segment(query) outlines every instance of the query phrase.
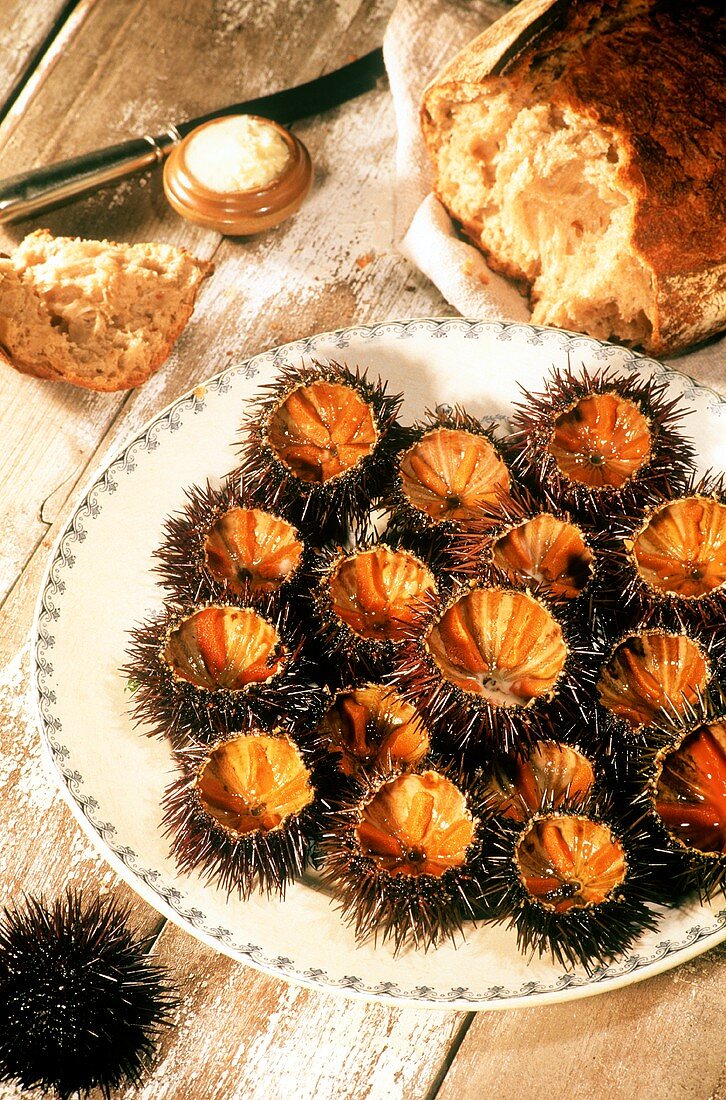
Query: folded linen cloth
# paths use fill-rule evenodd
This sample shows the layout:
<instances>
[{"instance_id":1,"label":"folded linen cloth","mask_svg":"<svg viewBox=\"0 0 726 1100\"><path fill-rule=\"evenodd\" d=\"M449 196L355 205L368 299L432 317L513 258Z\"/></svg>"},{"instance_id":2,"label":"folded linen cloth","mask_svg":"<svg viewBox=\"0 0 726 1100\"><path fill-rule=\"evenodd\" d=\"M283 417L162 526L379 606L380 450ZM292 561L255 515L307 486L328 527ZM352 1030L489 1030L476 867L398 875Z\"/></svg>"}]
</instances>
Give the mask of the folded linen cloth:
<instances>
[{"instance_id":1,"label":"folded linen cloth","mask_svg":"<svg viewBox=\"0 0 726 1100\"><path fill-rule=\"evenodd\" d=\"M419 127L419 103L424 89L454 53L512 7L498 0L399 0L388 25L384 40L384 56L393 98L397 129L395 217L396 242L400 251L436 285L443 295L462 315L487 320L529 321L530 311L526 302L510 281L491 271L479 250L461 239L445 208L432 194L433 175ZM671 360L676 369L718 389L726 386L726 340L721 339Z\"/></svg>"}]
</instances>

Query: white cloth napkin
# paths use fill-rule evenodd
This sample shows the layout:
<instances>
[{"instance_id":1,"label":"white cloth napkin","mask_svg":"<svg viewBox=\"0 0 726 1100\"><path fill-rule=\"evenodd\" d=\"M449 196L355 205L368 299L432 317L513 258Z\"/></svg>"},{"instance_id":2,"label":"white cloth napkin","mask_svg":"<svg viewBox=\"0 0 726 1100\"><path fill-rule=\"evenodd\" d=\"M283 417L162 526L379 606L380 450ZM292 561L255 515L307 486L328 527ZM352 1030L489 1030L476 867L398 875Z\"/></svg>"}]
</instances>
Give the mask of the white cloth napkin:
<instances>
[{"instance_id":1,"label":"white cloth napkin","mask_svg":"<svg viewBox=\"0 0 726 1100\"><path fill-rule=\"evenodd\" d=\"M397 127L395 232L398 249L436 285L443 295L462 315L487 320L529 320L530 312L525 301L509 281L491 271L477 249L460 239L445 209L431 193L432 173L419 128L419 105L422 91L450 57L510 8L495 0L399 0L387 28L384 40L384 54L394 105ZM726 385L726 341L720 340L673 359L673 367L719 389Z\"/></svg>"}]
</instances>

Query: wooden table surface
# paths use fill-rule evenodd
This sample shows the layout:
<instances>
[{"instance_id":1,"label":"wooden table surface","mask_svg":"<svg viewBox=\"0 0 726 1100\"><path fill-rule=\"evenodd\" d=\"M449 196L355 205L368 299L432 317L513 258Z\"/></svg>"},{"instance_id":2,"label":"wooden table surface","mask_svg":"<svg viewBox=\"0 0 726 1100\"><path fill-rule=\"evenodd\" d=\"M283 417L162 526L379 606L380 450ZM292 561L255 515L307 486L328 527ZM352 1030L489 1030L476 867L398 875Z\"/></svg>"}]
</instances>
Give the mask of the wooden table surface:
<instances>
[{"instance_id":1,"label":"wooden table surface","mask_svg":"<svg viewBox=\"0 0 726 1100\"><path fill-rule=\"evenodd\" d=\"M394 317L453 313L437 291L395 252L392 242L392 170L395 129L390 97L384 80L375 92L296 128L312 153L316 171L314 193L299 215L277 231L242 240L229 240L178 219L164 200L158 171L31 222L1 230L5 250L40 223L61 234L139 241L153 239L184 245L215 264L215 274L203 287L194 316L165 367L144 387L126 394L100 395L25 377L0 366L0 601L2 612L0 635L0 882L3 901L23 891L54 895L68 883L128 899L138 930L155 936L154 950L181 981L182 1002L146 1086L122 1095L162 1100L375 1098L379 1100L594 1098L726 1098L722 1011L726 989L726 950L720 948L670 973L621 991L557 1006L498 1013L442 1012L369 1004L291 986L219 955L161 918L116 877L80 831L43 763L30 695L28 634L45 558L76 489L125 439L171 399L234 360L319 330ZM394 0L0 0L0 176L132 136L250 95L313 77L380 43ZM483 22L499 11L497 3L452 1ZM20 1095L0 1086L0 1100Z\"/></svg>"}]
</instances>

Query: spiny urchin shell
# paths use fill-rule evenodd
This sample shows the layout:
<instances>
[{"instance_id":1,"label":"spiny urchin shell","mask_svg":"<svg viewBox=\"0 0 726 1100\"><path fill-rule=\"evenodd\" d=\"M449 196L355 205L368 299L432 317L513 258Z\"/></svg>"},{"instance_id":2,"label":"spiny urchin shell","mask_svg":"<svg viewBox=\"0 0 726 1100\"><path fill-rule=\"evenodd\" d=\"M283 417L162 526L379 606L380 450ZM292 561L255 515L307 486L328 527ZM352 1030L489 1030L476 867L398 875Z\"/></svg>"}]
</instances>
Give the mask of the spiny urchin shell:
<instances>
[{"instance_id":1,"label":"spiny urchin shell","mask_svg":"<svg viewBox=\"0 0 726 1100\"><path fill-rule=\"evenodd\" d=\"M174 1000L165 970L152 960L146 943L129 928L129 912L112 900L89 898L70 890L56 900L28 898L3 911L0 921L0 1082L17 1081L23 1089L53 1089L61 1100L99 1088L105 1097L121 1086L139 1086L151 1065L161 1030L170 1024Z\"/></svg>"},{"instance_id":2,"label":"spiny urchin shell","mask_svg":"<svg viewBox=\"0 0 726 1100\"><path fill-rule=\"evenodd\" d=\"M322 843L325 860L325 878L340 899L343 918L354 925L357 939L392 940L396 951L409 943L425 950L461 933L463 921L474 918L473 900L480 893L479 858L481 849L479 808L482 794L477 783L447 770L422 767L414 771L361 779L331 814Z\"/></svg>"},{"instance_id":3,"label":"spiny urchin shell","mask_svg":"<svg viewBox=\"0 0 726 1100\"><path fill-rule=\"evenodd\" d=\"M554 699L572 720L581 715L592 686L594 656L559 609L555 613L544 600L504 579L476 585L458 587L448 599L434 604L411 632L390 676L391 682L419 709L432 729L444 732L452 747L480 759L494 751L517 752L549 729L548 706Z\"/></svg>"},{"instance_id":4,"label":"spiny urchin shell","mask_svg":"<svg viewBox=\"0 0 726 1100\"><path fill-rule=\"evenodd\" d=\"M197 746L175 754L181 775L166 791L164 802L165 835L170 836L172 851L182 872L196 870L207 880L246 899L254 889L283 896L287 884L302 874L308 862L312 845L318 838L323 807L321 792L322 779L315 754L280 728L268 731L253 727L243 732L229 734L209 747Z\"/></svg>"},{"instance_id":5,"label":"spiny urchin shell","mask_svg":"<svg viewBox=\"0 0 726 1100\"><path fill-rule=\"evenodd\" d=\"M510 489L510 475L503 457L502 442L496 439L494 431L460 407L427 412L425 420L411 428L409 445L399 454L393 491L386 503L391 516L390 527L392 533L401 532L415 547L445 542L447 535L475 517L483 506L494 505Z\"/></svg>"},{"instance_id":6,"label":"spiny urchin shell","mask_svg":"<svg viewBox=\"0 0 726 1100\"><path fill-rule=\"evenodd\" d=\"M597 796L600 777L598 763L580 747L557 740L540 740L533 743L523 757L498 756L494 762L487 783L487 811L520 824L544 810L556 810L564 804L586 808Z\"/></svg>"},{"instance_id":7,"label":"spiny urchin shell","mask_svg":"<svg viewBox=\"0 0 726 1100\"><path fill-rule=\"evenodd\" d=\"M164 525L163 541L155 556L159 562L156 572L174 600L185 602L213 601L222 597L243 602L283 590L288 591L302 573L307 557L304 541L295 527L286 520L260 507L255 498L236 482L228 481L219 488L193 486L186 491L187 502L183 509L167 518Z\"/></svg>"},{"instance_id":8,"label":"spiny urchin shell","mask_svg":"<svg viewBox=\"0 0 726 1100\"><path fill-rule=\"evenodd\" d=\"M680 424L687 411L678 399L668 396L668 383L608 369L593 373L582 367L576 374L569 365L565 370L553 369L541 394L524 391L525 401L517 405L512 421L517 454L512 463L512 470L539 491L543 490L561 505L590 523L608 522L612 516L637 514L641 507L660 493L679 490L693 469L694 447L680 432Z\"/></svg>"},{"instance_id":9,"label":"spiny urchin shell","mask_svg":"<svg viewBox=\"0 0 726 1100\"><path fill-rule=\"evenodd\" d=\"M331 551L320 556L317 582L312 591L313 606L320 625L320 637L325 654L338 665L341 677L346 680L360 675L376 677L386 671L403 638L416 629L423 601L438 593L437 581L431 569L415 554L402 548L394 549L383 541L360 542L350 551Z\"/></svg>"},{"instance_id":10,"label":"spiny urchin shell","mask_svg":"<svg viewBox=\"0 0 726 1100\"><path fill-rule=\"evenodd\" d=\"M613 532L614 540L605 554L606 585L619 594L621 613L643 616L656 612L679 617L685 622L720 626L726 613L726 485L724 476L714 478L707 475L688 486L682 495L661 497L649 506L643 518L616 526Z\"/></svg>"},{"instance_id":11,"label":"spiny urchin shell","mask_svg":"<svg viewBox=\"0 0 726 1100\"><path fill-rule=\"evenodd\" d=\"M132 684L132 713L135 721L149 725L151 734L169 737L176 747L184 745L187 740L209 742L227 730L249 724L304 721L313 725L321 713L322 692L312 678L315 669L300 656L301 643L299 630L288 607L240 607L219 601L208 605L171 605L133 630L128 653L130 660L124 670Z\"/></svg>"},{"instance_id":12,"label":"spiny urchin shell","mask_svg":"<svg viewBox=\"0 0 726 1100\"><path fill-rule=\"evenodd\" d=\"M364 682L336 692L320 724L318 731L336 760L338 769L346 776L356 776L362 771L387 771L414 766L429 753L431 745L430 734L418 712L391 687L381 683Z\"/></svg>"},{"instance_id":13,"label":"spiny urchin shell","mask_svg":"<svg viewBox=\"0 0 726 1100\"><path fill-rule=\"evenodd\" d=\"M653 824L671 854L677 857L682 872L684 889L695 887L704 899L726 889L726 695L717 687L705 692L696 705L687 707L685 714L673 716L673 720L649 731L653 753L650 763L644 770L646 781L645 792Z\"/></svg>"},{"instance_id":14,"label":"spiny urchin shell","mask_svg":"<svg viewBox=\"0 0 726 1100\"><path fill-rule=\"evenodd\" d=\"M543 955L548 953L563 966L583 965L589 973L626 951L644 930L655 928L656 919L648 904L653 898L653 887L645 858L654 858L649 846L650 835L637 826L627 827L591 806L585 814L581 806L561 804L556 810L544 810L528 818L517 830L508 822L490 824L484 902L494 900L504 911L503 919L516 929L520 950Z\"/></svg>"},{"instance_id":15,"label":"spiny urchin shell","mask_svg":"<svg viewBox=\"0 0 726 1100\"><path fill-rule=\"evenodd\" d=\"M477 579L487 565L494 565L511 580L521 582L534 591L541 591L557 602L581 600L591 591L597 566L592 540L570 517L548 501L540 502L526 490L512 487L507 497L501 497L496 505L483 507L477 516L450 537L450 564L453 572L462 577Z\"/></svg>"},{"instance_id":16,"label":"spiny urchin shell","mask_svg":"<svg viewBox=\"0 0 726 1100\"><path fill-rule=\"evenodd\" d=\"M696 702L709 684L724 648L724 637L686 625L676 617L661 616L657 619L648 618L624 633L610 649L599 671L597 685L598 702L613 716L622 735L627 738L640 737L645 729L662 719L685 713L687 706ZM667 630L661 622L670 623Z\"/></svg>"},{"instance_id":17,"label":"spiny urchin shell","mask_svg":"<svg viewBox=\"0 0 726 1100\"><path fill-rule=\"evenodd\" d=\"M247 488L265 503L266 507L295 522L317 546L329 538L342 538L348 526L361 526L365 521L372 500L383 495L391 479L393 456L400 447L402 437L396 419L401 403L401 395L389 395L381 381L369 382L365 374L336 362L314 362L309 367L282 367L278 378L256 402L248 419L240 470Z\"/></svg>"}]
</instances>

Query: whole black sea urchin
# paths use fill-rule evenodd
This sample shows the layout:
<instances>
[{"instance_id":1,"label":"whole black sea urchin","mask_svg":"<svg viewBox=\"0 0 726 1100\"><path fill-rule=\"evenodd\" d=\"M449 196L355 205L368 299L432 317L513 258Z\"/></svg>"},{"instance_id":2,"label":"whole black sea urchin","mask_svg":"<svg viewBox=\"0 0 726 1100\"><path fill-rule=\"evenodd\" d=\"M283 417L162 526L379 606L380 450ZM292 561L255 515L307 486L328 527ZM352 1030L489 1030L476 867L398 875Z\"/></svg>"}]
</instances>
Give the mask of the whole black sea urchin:
<instances>
[{"instance_id":1,"label":"whole black sea urchin","mask_svg":"<svg viewBox=\"0 0 726 1100\"><path fill-rule=\"evenodd\" d=\"M128 912L115 903L85 898L71 890L54 902L31 898L3 912L0 922L0 1081L18 1081L22 1088L54 1089L61 1100L99 1087L107 1098L111 1089L140 1083L151 1062L160 1030L169 1024L174 1001L163 969L150 960L142 940L137 939L127 925Z\"/></svg>"}]
</instances>

